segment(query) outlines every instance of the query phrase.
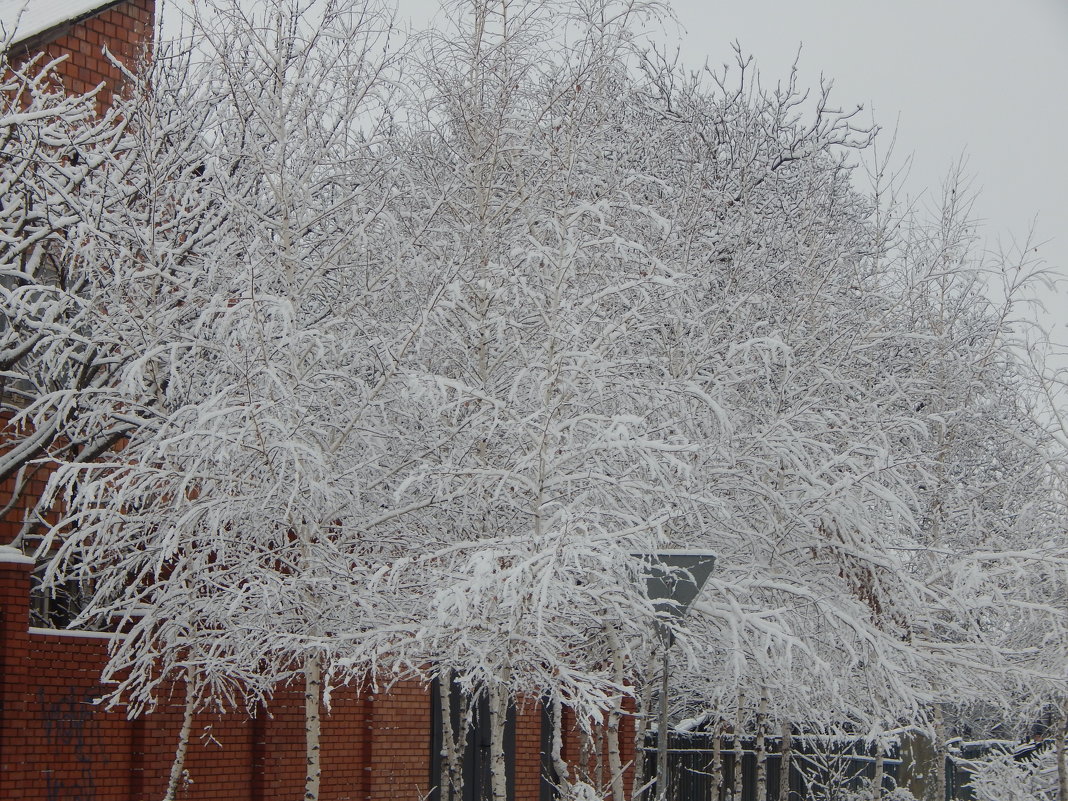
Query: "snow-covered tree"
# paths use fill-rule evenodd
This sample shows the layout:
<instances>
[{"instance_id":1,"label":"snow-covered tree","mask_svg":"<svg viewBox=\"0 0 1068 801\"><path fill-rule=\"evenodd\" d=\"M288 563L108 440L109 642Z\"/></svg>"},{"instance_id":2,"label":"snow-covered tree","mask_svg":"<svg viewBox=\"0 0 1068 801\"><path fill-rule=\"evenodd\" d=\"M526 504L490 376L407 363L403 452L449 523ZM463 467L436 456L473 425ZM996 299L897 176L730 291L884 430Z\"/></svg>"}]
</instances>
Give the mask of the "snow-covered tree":
<instances>
[{"instance_id":1,"label":"snow-covered tree","mask_svg":"<svg viewBox=\"0 0 1068 801\"><path fill-rule=\"evenodd\" d=\"M40 515L25 488L31 479L47 473L54 459L92 459L112 446L127 428L120 424L73 434L68 426L79 412L74 397L108 384L111 370L88 334L81 294L86 287L81 246L84 229L94 223L107 201L94 190L100 169L115 147L121 123L114 115L98 112L95 94L67 95L58 77L59 61L46 61L43 56L20 62L10 61L10 38L0 43L0 346L0 419L3 425L0 481L11 481L12 493L2 500L2 515L17 507L27 509L27 524L13 545L33 550L24 537L33 531Z\"/></svg>"},{"instance_id":2,"label":"snow-covered tree","mask_svg":"<svg viewBox=\"0 0 1068 801\"><path fill-rule=\"evenodd\" d=\"M716 497L724 521L715 526L721 566L709 585L722 595L706 602L719 633L709 635L710 676L734 675L736 688L710 687L715 717L736 728L749 720L800 714L807 726L833 726L873 734L901 720L923 718L928 700L943 689L957 697L1000 691L1000 678L1009 667L987 627L975 625L1000 601L978 589L1004 569L1011 543L1027 537L1027 517L1048 498L1042 438L1020 382L1010 315L1023 271L1005 270L1012 284L1002 305L986 299L984 270L965 249L938 262L917 253L939 250L929 229L911 220L905 238L854 185L845 149L868 141L820 95L815 101L815 123L804 124L804 99L792 82L768 92L752 88L743 59L737 87L719 81L712 92L657 76L663 116L708 122L700 143L715 143L721 185L716 225L705 224L720 240L713 295L701 297L702 330L714 331L724 352L708 389L731 424L729 450L702 450L712 468L701 489L734 484ZM914 554L939 533L928 512L931 504L953 504L955 548L937 547L939 568L953 579L931 583ZM948 418L931 415L932 403L953 402L958 445L952 457L932 445ZM927 311L935 301L955 304L961 322L934 331ZM967 497L932 488L949 461ZM942 359L956 371L953 379L934 387L931 376ZM967 216L951 208L937 221L944 226L967 226ZM765 698L768 686L792 692L793 698ZM921 262L929 272L902 277ZM1036 552L1013 563L1053 556Z\"/></svg>"},{"instance_id":3,"label":"snow-covered tree","mask_svg":"<svg viewBox=\"0 0 1068 801\"><path fill-rule=\"evenodd\" d=\"M617 723L628 676L619 666L643 661L652 635L653 609L642 596L638 554L669 542L681 456L690 450L654 410L671 408L685 384L672 382L645 345L670 314L678 287L652 236L660 216L643 195L645 179L630 158L638 140L619 141L627 110L616 108L615 93L627 93L628 29L645 4L474 3L454 31L424 43L422 65L422 127L400 145L425 184L441 188L431 231L420 245L428 261L451 276L413 354L411 380L421 382L426 407L420 418L448 448L434 453L411 479L438 495L456 499L433 509L434 530L421 557L405 564L395 577L405 588L419 583L405 576L426 571L433 576L417 635L407 647L474 695L487 695L491 716L494 796L503 797L503 711L509 698L549 697L575 711L583 724L607 712L610 728ZM611 791L622 797L622 764L612 765ZM552 22L567 27L569 39L553 46ZM562 783L577 780L560 769Z\"/></svg>"},{"instance_id":4,"label":"snow-covered tree","mask_svg":"<svg viewBox=\"0 0 1068 801\"><path fill-rule=\"evenodd\" d=\"M169 681L186 682L188 715L201 706L251 708L288 681L305 683L309 799L318 794L318 706L326 686L417 676L441 681L446 748L441 798L460 794L449 687L488 701L494 799L506 798L503 737L508 705L543 698L588 729L606 724L608 779L596 793L624 798L617 729L628 695L645 721L657 686L656 608L643 593L644 553L667 548L718 552L717 571L686 622L671 622L686 691L678 710L703 706L720 731L757 730L760 741L795 728L882 738L901 722L924 722L945 698L1005 692L1007 674L1054 680L1037 643L1003 636L1014 615L1033 624L1056 607L1055 554L1022 545L1056 518L1055 484L1012 348L1010 316L985 298L963 217L950 206L933 232L857 186L855 159L875 134L832 103L828 86L808 98L796 76L766 88L741 56L734 71L690 75L643 50L637 28L663 10L657 3L482 0L450 6L456 26L395 49L388 14L357 0L220 1L199 6L195 48L183 57L160 51L103 138L87 117L52 115L97 154L86 187L33 200L88 209L60 218L43 237L76 252L77 293L24 292L11 366L30 353L48 382L32 393L20 420L89 449L66 454L52 484L52 577L90 582L95 594L79 620L118 620L130 633L115 645L106 677L120 679L111 700L150 710ZM1036 563L1052 573L1045 598L1012 594L1011 572ZM589 792L582 766L566 766L556 737L553 758L564 794ZM48 169L75 181L74 158L58 151ZM95 365L88 381L69 381L71 361ZM21 253L32 253L32 237L14 232Z\"/></svg>"},{"instance_id":5,"label":"snow-covered tree","mask_svg":"<svg viewBox=\"0 0 1068 801\"><path fill-rule=\"evenodd\" d=\"M191 679L190 705L250 707L290 678L303 677L308 701L308 798L318 793L318 714L323 681L362 680L368 668L366 630L381 625L369 588L379 567L411 547L400 522L408 510L394 491L416 444L389 402L398 364L434 298L418 298L419 287L409 280L390 200L402 192L380 145L389 121L384 112L390 66L389 18L366 5L327 1L318 3L216 4L193 21L198 49L189 59L157 57L119 113L130 121L128 135L106 169L108 182L100 191L115 199L83 241L83 307L97 347L117 357L114 384L92 394L80 393L76 433L121 420L130 430L120 449L91 463L65 463L54 479L55 498L66 512L53 530L59 550L52 570L92 582L95 595L79 620L120 620L130 633L114 648L106 676L122 676L112 697L138 709L151 708L164 681ZM345 676L332 676L341 655L349 659Z\"/></svg>"},{"instance_id":6,"label":"snow-covered tree","mask_svg":"<svg viewBox=\"0 0 1068 801\"><path fill-rule=\"evenodd\" d=\"M1058 755L1053 749L1044 748L1028 755L1018 755L1007 749L995 748L983 757L968 761L968 768L971 775L968 786L978 801L1053 801L1064 796L1058 792Z\"/></svg>"}]
</instances>

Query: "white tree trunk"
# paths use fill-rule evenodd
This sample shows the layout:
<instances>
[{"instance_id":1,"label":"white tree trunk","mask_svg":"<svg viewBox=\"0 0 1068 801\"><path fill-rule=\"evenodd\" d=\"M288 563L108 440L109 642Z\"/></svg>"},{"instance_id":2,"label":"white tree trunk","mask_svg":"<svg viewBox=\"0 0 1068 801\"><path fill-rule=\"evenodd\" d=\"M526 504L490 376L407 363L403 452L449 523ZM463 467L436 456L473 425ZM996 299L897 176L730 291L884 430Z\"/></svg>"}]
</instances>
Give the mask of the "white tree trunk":
<instances>
[{"instance_id":1,"label":"white tree trunk","mask_svg":"<svg viewBox=\"0 0 1068 801\"><path fill-rule=\"evenodd\" d=\"M306 761L307 768L304 797L305 801L318 801L321 775L320 752L320 736L321 732L320 701L322 691L321 682L321 667L318 657L312 655L306 659L304 668L305 676L305 691L304 695L305 707Z\"/></svg>"},{"instance_id":2,"label":"white tree trunk","mask_svg":"<svg viewBox=\"0 0 1068 801\"><path fill-rule=\"evenodd\" d=\"M743 696L740 692L737 697L736 714L734 728L734 768L732 778L732 798L736 801L740 801L743 787L742 776L743 771L742 767L744 754L742 742L743 712Z\"/></svg>"},{"instance_id":3,"label":"white tree trunk","mask_svg":"<svg viewBox=\"0 0 1068 801\"><path fill-rule=\"evenodd\" d=\"M723 786L724 782L722 751L722 742L725 728L722 718L718 718L714 730L710 785L711 789L711 801L722 801Z\"/></svg>"},{"instance_id":4,"label":"white tree trunk","mask_svg":"<svg viewBox=\"0 0 1068 801\"><path fill-rule=\"evenodd\" d=\"M490 776L492 797L493 801L507 801L507 784L506 761L504 745L508 700L506 687L492 687L487 690L490 733Z\"/></svg>"},{"instance_id":5,"label":"white tree trunk","mask_svg":"<svg viewBox=\"0 0 1068 801\"><path fill-rule=\"evenodd\" d=\"M452 760L453 732L451 718L451 688L447 677L439 677L439 712L441 719L440 725L441 735L440 760L438 777L439 801L451 801L453 789Z\"/></svg>"},{"instance_id":6,"label":"white tree trunk","mask_svg":"<svg viewBox=\"0 0 1068 801\"><path fill-rule=\"evenodd\" d=\"M784 720L781 725L780 764L780 771L778 801L789 801L790 785L790 777L792 754L792 732L789 720Z\"/></svg>"},{"instance_id":7,"label":"white tree trunk","mask_svg":"<svg viewBox=\"0 0 1068 801\"><path fill-rule=\"evenodd\" d=\"M174 801L185 774L185 764L194 713L196 694L194 690L195 671L193 667L189 666L186 671L185 684L185 700L182 725L179 734L179 739L171 769L167 786L163 801Z\"/></svg>"},{"instance_id":8,"label":"white tree trunk","mask_svg":"<svg viewBox=\"0 0 1068 801\"><path fill-rule=\"evenodd\" d=\"M439 679L439 708L441 716L441 761L439 777L439 801L451 801L462 797L463 779L461 766L462 752L466 739L466 714L462 715L459 731L454 731L452 723L452 707L451 700L452 688L451 673L447 673Z\"/></svg>"},{"instance_id":9,"label":"white tree trunk","mask_svg":"<svg viewBox=\"0 0 1068 801\"><path fill-rule=\"evenodd\" d=\"M940 704L936 704L934 710L934 740L932 744L934 757L934 763L933 768L935 776L933 795L935 801L945 801L947 789L946 778L946 769L947 755L945 727Z\"/></svg>"},{"instance_id":10,"label":"white tree trunk","mask_svg":"<svg viewBox=\"0 0 1068 801\"><path fill-rule=\"evenodd\" d=\"M622 713L623 698L621 694L615 701L609 713L606 730L608 764L610 773L610 781L613 801L625 801L623 768L620 750L620 724ZM610 632L610 636L615 682L622 684L624 677L623 659L614 632Z\"/></svg>"},{"instance_id":11,"label":"white tree trunk","mask_svg":"<svg viewBox=\"0 0 1068 801\"><path fill-rule=\"evenodd\" d=\"M667 801L670 790L669 761L670 737L670 730L668 721L669 677L668 644L665 639L664 645L660 692L660 705L658 721L657 740L658 745L657 758L656 785L657 789L656 798L660 801Z\"/></svg>"},{"instance_id":12,"label":"white tree trunk","mask_svg":"<svg viewBox=\"0 0 1068 801\"><path fill-rule=\"evenodd\" d=\"M605 786L604 775L605 761L604 757L605 745L602 738L596 738L592 729L587 735L589 751L592 758L593 770L593 778L592 785L597 790L599 797L604 797Z\"/></svg>"},{"instance_id":13,"label":"white tree trunk","mask_svg":"<svg viewBox=\"0 0 1068 801\"><path fill-rule=\"evenodd\" d=\"M625 801L624 770L621 757L620 742L620 726L621 710L613 709L609 716L606 734L608 758L612 796L613 801Z\"/></svg>"},{"instance_id":14,"label":"white tree trunk","mask_svg":"<svg viewBox=\"0 0 1068 801\"><path fill-rule=\"evenodd\" d=\"M569 784L568 764L563 757L563 710L559 696L554 696L552 703L552 722L553 726L551 750L551 759L556 777L558 786L561 790Z\"/></svg>"},{"instance_id":15,"label":"white tree trunk","mask_svg":"<svg viewBox=\"0 0 1068 801\"><path fill-rule=\"evenodd\" d=\"M766 801L767 795L767 773L766 722L768 701L766 689L761 691L756 722L756 762L755 785L755 801Z\"/></svg>"},{"instance_id":16,"label":"white tree trunk","mask_svg":"<svg viewBox=\"0 0 1068 801\"><path fill-rule=\"evenodd\" d=\"M872 795L873 801L881 801L883 794L882 786L885 773L885 750L882 738L878 738L875 745L876 750L874 758L875 760L875 766L872 790Z\"/></svg>"},{"instance_id":17,"label":"white tree trunk","mask_svg":"<svg viewBox=\"0 0 1068 801\"><path fill-rule=\"evenodd\" d=\"M652 698L653 682L646 681L641 694L639 713L636 718L634 745L635 761L635 767L632 779L631 794L632 801L641 801L646 795L645 756L645 738L648 728L649 712ZM647 668L645 676L649 676L652 671Z\"/></svg>"},{"instance_id":18,"label":"white tree trunk","mask_svg":"<svg viewBox=\"0 0 1068 801\"><path fill-rule=\"evenodd\" d=\"M1066 736L1068 736L1068 715L1062 703L1057 717L1056 750L1058 781L1058 801L1068 801L1068 746L1066 746Z\"/></svg>"}]
</instances>

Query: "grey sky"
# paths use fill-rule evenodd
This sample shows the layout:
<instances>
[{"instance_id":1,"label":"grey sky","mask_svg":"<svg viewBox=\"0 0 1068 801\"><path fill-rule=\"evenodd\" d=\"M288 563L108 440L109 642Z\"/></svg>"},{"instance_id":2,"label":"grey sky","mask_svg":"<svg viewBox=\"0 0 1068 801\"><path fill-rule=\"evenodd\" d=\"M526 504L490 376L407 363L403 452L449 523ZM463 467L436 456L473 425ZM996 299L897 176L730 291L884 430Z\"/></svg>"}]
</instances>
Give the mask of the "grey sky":
<instances>
[{"instance_id":1,"label":"grey sky","mask_svg":"<svg viewBox=\"0 0 1068 801\"><path fill-rule=\"evenodd\" d=\"M1033 224L1040 256L1068 280L1068 88L1068 3L1063 0L903 0L817 0L801 3L773 0L720 1L679 0L673 5L685 29L684 56L698 65L706 54L713 63L724 61L735 38L753 55L762 72L770 77L785 76L799 45L803 45L800 61L802 82L816 84L821 72L835 81L837 99L846 106L862 102L881 126L898 129L897 156L914 155L908 190L916 195L926 187L937 188L949 167L963 155L980 195L975 212L986 221L984 232L990 244L1026 237ZM1068 301L1051 298L1050 321L1058 324L1057 340L1068 343Z\"/></svg>"}]
</instances>

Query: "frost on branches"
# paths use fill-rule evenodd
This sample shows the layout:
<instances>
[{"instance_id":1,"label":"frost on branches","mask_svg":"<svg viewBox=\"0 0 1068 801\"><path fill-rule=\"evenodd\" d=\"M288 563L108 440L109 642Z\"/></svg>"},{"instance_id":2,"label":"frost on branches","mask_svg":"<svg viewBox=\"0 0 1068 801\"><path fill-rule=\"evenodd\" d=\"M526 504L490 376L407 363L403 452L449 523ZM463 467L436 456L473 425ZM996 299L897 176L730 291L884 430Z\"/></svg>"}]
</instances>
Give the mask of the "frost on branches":
<instances>
[{"instance_id":1,"label":"frost on branches","mask_svg":"<svg viewBox=\"0 0 1068 801\"><path fill-rule=\"evenodd\" d=\"M1059 798L1057 755L1053 749L1045 748L1023 758L1009 751L997 749L984 757L969 761L968 766L972 774L969 786L977 801L1054 801Z\"/></svg>"},{"instance_id":2,"label":"frost on branches","mask_svg":"<svg viewBox=\"0 0 1068 801\"><path fill-rule=\"evenodd\" d=\"M82 580L93 592L75 625L122 625L104 678L118 681L110 700L146 712L172 680L187 686L187 713L169 793L173 797L194 709L257 707L290 681L306 687L309 800L319 794L319 703L335 685L379 685L412 675L459 691L443 693L442 798L461 798L463 733L450 730L483 697L489 714L493 798L507 795L503 735L508 705L546 699L558 723L570 708L604 769L564 762L557 730L552 757L562 793L622 799L647 784L639 765L626 788L618 738L626 698L636 706L640 746L662 663L640 554L668 548L717 552L717 570L686 622L671 621L676 641L674 719L696 715L715 732L756 732L759 783L767 783L767 738L828 731L873 742L879 789L883 750L907 724L942 731L960 702L982 697L1036 710L1063 696L1063 543L1055 524L1065 505L1032 388L1013 349L1023 282L1013 279L994 303L953 183L937 220L906 214L875 157L870 191L858 175L877 133L834 105L827 86L807 94L795 75L769 89L740 54L730 69L690 74L659 57L636 32L665 11L657 2L459 2L449 5L453 28L403 39L381 8L353 0L218 2L198 6L193 53L161 49L113 116L92 117L88 100L43 93L5 108L5 186L27 186L3 207L4 384L22 437L4 457L8 476L52 459L59 463L45 501L49 581ZM13 172L32 151L34 169Z\"/></svg>"},{"instance_id":3,"label":"frost on branches","mask_svg":"<svg viewBox=\"0 0 1068 801\"><path fill-rule=\"evenodd\" d=\"M87 284L82 246L93 222L112 199L101 197L94 188L102 166L120 142L124 124L114 115L98 116L94 95L66 96L58 76L58 61L46 61L42 56L16 64L8 60L9 41L0 42L0 310L0 414L5 446L0 454L0 481L10 482L11 494L1 499L0 514L22 506L30 510L23 531L13 545L33 550L26 538L40 521L24 489L30 480L46 475L55 460L88 460L111 448L126 427L111 421L104 429L83 429L82 436L71 435L68 426L78 413L78 398L109 383L114 356L98 350L81 296Z\"/></svg>"}]
</instances>

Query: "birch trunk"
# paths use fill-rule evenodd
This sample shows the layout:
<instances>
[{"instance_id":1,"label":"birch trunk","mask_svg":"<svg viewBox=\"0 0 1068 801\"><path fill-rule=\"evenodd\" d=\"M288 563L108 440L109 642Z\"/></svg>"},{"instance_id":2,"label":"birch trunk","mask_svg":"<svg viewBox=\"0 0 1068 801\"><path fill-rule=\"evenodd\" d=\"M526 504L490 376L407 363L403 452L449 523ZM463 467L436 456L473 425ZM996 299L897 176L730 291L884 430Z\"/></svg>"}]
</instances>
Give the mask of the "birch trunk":
<instances>
[{"instance_id":1,"label":"birch trunk","mask_svg":"<svg viewBox=\"0 0 1068 801\"><path fill-rule=\"evenodd\" d=\"M558 786L561 791L569 785L568 764L563 757L563 711L560 699L557 695L553 700L552 718L553 728L551 751L551 758Z\"/></svg>"},{"instance_id":2,"label":"birch trunk","mask_svg":"<svg viewBox=\"0 0 1068 801\"><path fill-rule=\"evenodd\" d=\"M722 750L722 741L725 729L722 718L718 718L714 730L710 784L712 795L711 801L722 801L723 795L723 773Z\"/></svg>"},{"instance_id":3,"label":"birch trunk","mask_svg":"<svg viewBox=\"0 0 1068 801\"><path fill-rule=\"evenodd\" d=\"M781 726L780 769L778 801L790 801L790 776L792 756L792 731L789 720L784 720Z\"/></svg>"},{"instance_id":4,"label":"birch trunk","mask_svg":"<svg viewBox=\"0 0 1068 801\"><path fill-rule=\"evenodd\" d=\"M194 668L190 666L186 669L185 684L185 699L182 724L179 734L179 739L166 790L163 801L175 801L179 786L185 774L185 762L194 714L195 702L194 680L195 676Z\"/></svg>"},{"instance_id":5,"label":"birch trunk","mask_svg":"<svg viewBox=\"0 0 1068 801\"><path fill-rule=\"evenodd\" d=\"M743 705L743 696L739 693L737 698L736 714L734 728L734 763L732 775L732 797L735 801L739 801L742 797L742 780L744 751L742 743Z\"/></svg>"},{"instance_id":6,"label":"birch trunk","mask_svg":"<svg viewBox=\"0 0 1068 801\"><path fill-rule=\"evenodd\" d=\"M589 735L589 745L594 761L594 779L593 786L597 789L599 796L603 797L605 785L604 775L605 765L605 743L597 739L592 732Z\"/></svg>"},{"instance_id":7,"label":"birch trunk","mask_svg":"<svg viewBox=\"0 0 1068 801\"><path fill-rule=\"evenodd\" d=\"M1068 713L1062 703L1059 711L1057 723L1056 744L1057 771L1058 777L1058 801L1068 801L1068 747L1066 747L1066 735L1068 735Z\"/></svg>"},{"instance_id":8,"label":"birch trunk","mask_svg":"<svg viewBox=\"0 0 1068 801\"><path fill-rule=\"evenodd\" d=\"M438 781L439 793L439 801L451 801L453 788L452 777L452 757L453 734L451 720L451 687L447 685L447 679L439 679L439 712L441 719L441 743Z\"/></svg>"},{"instance_id":9,"label":"birch trunk","mask_svg":"<svg viewBox=\"0 0 1068 801\"><path fill-rule=\"evenodd\" d=\"M318 801L321 775L320 752L320 735L321 731L320 700L322 692L321 681L321 666L318 656L309 656L305 662L305 691L304 695L305 707L306 761L307 766L304 797L305 801Z\"/></svg>"},{"instance_id":10,"label":"birch trunk","mask_svg":"<svg viewBox=\"0 0 1068 801\"><path fill-rule=\"evenodd\" d=\"M945 727L940 704L936 704L934 711L934 742L932 743L934 756L934 764L933 768L935 773L934 792L934 801L945 801L947 792L946 773L947 752Z\"/></svg>"},{"instance_id":11,"label":"birch trunk","mask_svg":"<svg viewBox=\"0 0 1068 801\"><path fill-rule=\"evenodd\" d=\"M623 768L620 749L620 726L623 699L621 695L615 702L609 713L606 730L608 764L610 775L610 783L613 801L626 801L625 797ZM622 659L617 649L613 651L613 659L617 677L617 681L621 682L623 670Z\"/></svg>"},{"instance_id":12,"label":"birch trunk","mask_svg":"<svg viewBox=\"0 0 1068 801\"><path fill-rule=\"evenodd\" d=\"M652 681L647 681L643 688L640 699L640 714L636 717L635 736L634 741L635 765L631 788L631 798L635 801L641 801L646 795L645 756L645 738L648 728L648 717L652 698L653 686ZM647 669L646 676L650 676L651 670Z\"/></svg>"},{"instance_id":13,"label":"birch trunk","mask_svg":"<svg viewBox=\"0 0 1068 801\"><path fill-rule=\"evenodd\" d=\"M883 781L885 773L885 749L881 738L876 740L876 752L874 758L875 762L875 766L872 790L872 795L873 801L881 801L883 794Z\"/></svg>"},{"instance_id":14,"label":"birch trunk","mask_svg":"<svg viewBox=\"0 0 1068 801\"><path fill-rule=\"evenodd\" d=\"M668 659L667 643L665 640L661 676L660 699L657 740L658 746L657 757L656 788L656 798L660 801L667 801L670 788L669 766L670 732L668 721L669 664Z\"/></svg>"},{"instance_id":15,"label":"birch trunk","mask_svg":"<svg viewBox=\"0 0 1068 801\"><path fill-rule=\"evenodd\" d=\"M463 777L461 767L462 750L466 739L466 729L462 723L459 732L455 731L452 724L452 687L451 672L439 679L439 706L442 730L441 761L439 777L439 801L451 801L462 797Z\"/></svg>"},{"instance_id":16,"label":"birch trunk","mask_svg":"<svg viewBox=\"0 0 1068 801\"><path fill-rule=\"evenodd\" d=\"M507 712L507 689L503 687L490 687L488 691L488 707L490 731L490 774L491 792L493 801L508 801L506 766L504 743Z\"/></svg>"},{"instance_id":17,"label":"birch trunk","mask_svg":"<svg viewBox=\"0 0 1068 801\"><path fill-rule=\"evenodd\" d=\"M762 690L759 702L756 723L756 761L755 784L755 801L767 801L767 761L766 734L765 730L768 704L767 691Z\"/></svg>"}]
</instances>

